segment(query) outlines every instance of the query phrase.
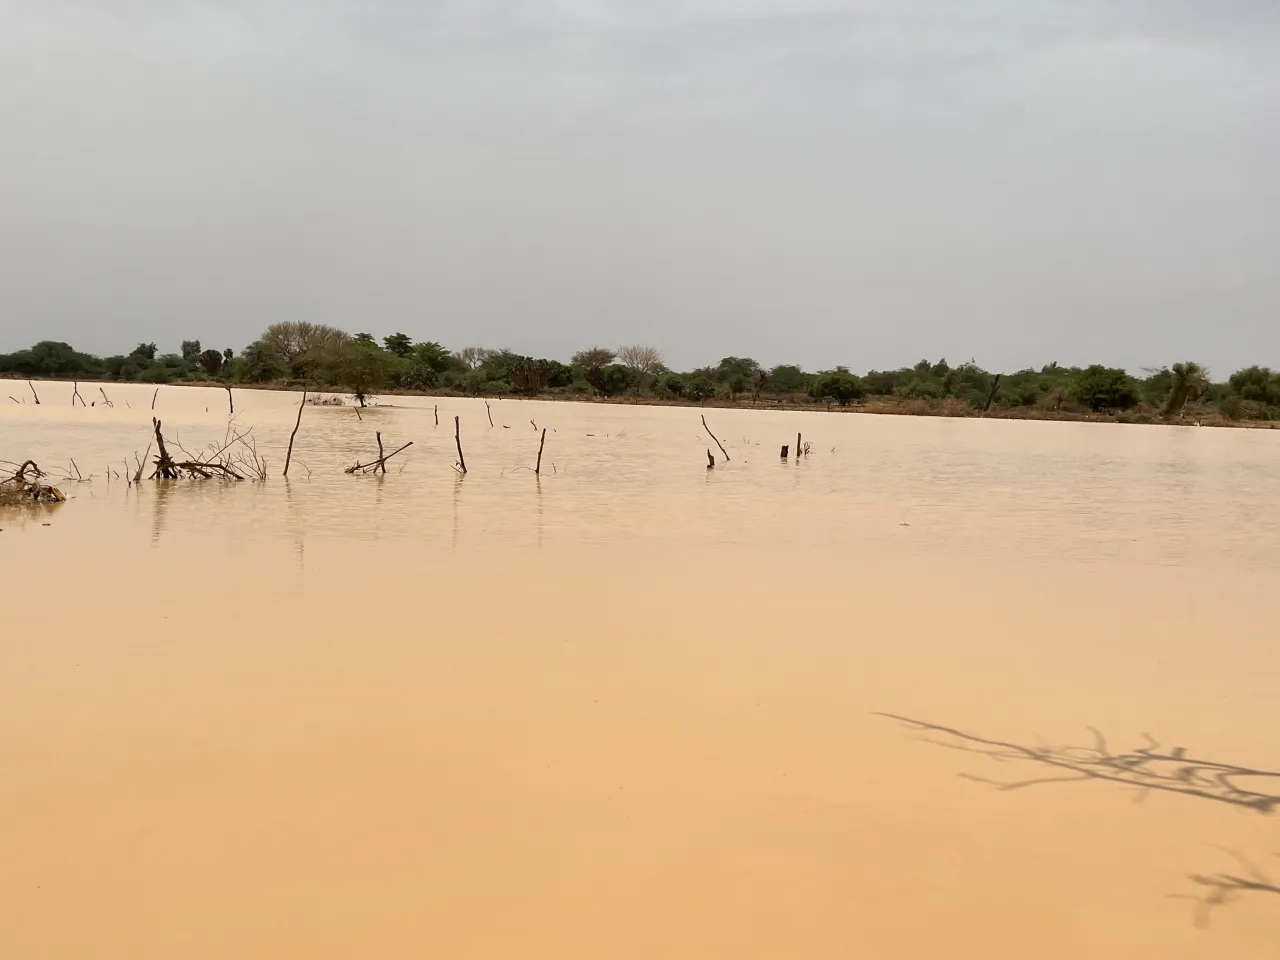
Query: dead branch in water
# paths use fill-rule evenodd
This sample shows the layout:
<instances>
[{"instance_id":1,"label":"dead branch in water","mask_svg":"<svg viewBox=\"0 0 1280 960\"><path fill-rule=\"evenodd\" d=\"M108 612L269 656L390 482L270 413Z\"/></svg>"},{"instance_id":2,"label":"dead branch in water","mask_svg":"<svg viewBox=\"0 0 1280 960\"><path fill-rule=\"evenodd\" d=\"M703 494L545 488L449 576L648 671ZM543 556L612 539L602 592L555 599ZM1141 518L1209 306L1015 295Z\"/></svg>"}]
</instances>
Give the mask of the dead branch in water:
<instances>
[{"instance_id":1,"label":"dead branch in water","mask_svg":"<svg viewBox=\"0 0 1280 960\"><path fill-rule=\"evenodd\" d=\"M407 448L413 445L411 441L389 454L382 455L369 463L363 464L358 461L350 467L346 468L344 472L348 474L376 472L380 469L385 474L385 463ZM382 447L380 434L378 434L379 449L381 454Z\"/></svg>"},{"instance_id":2,"label":"dead branch in water","mask_svg":"<svg viewBox=\"0 0 1280 960\"><path fill-rule=\"evenodd\" d=\"M234 404L232 394L232 389L229 385L225 387L228 395L229 409L229 415L234 417Z\"/></svg>"},{"instance_id":3,"label":"dead branch in water","mask_svg":"<svg viewBox=\"0 0 1280 960\"><path fill-rule=\"evenodd\" d=\"M151 410L154 411L155 409L156 400L158 396L159 387L156 388L153 394L153 398L151 404Z\"/></svg>"},{"instance_id":4,"label":"dead branch in water","mask_svg":"<svg viewBox=\"0 0 1280 960\"><path fill-rule=\"evenodd\" d=\"M796 447L795 448L797 456L797 460L799 460L802 454L801 433L797 433Z\"/></svg>"},{"instance_id":5,"label":"dead branch in water","mask_svg":"<svg viewBox=\"0 0 1280 960\"><path fill-rule=\"evenodd\" d=\"M156 462L156 472L152 475L152 479L156 478L167 479L179 479L179 474L167 450L163 436L161 432L162 422L153 417L153 427L155 440L158 446L158 456Z\"/></svg>"},{"instance_id":6,"label":"dead branch in water","mask_svg":"<svg viewBox=\"0 0 1280 960\"><path fill-rule=\"evenodd\" d=\"M84 483L92 481L92 475L86 479L82 474L73 458L70 458L70 469L63 478L65 482ZM72 470L75 475L71 476Z\"/></svg>"},{"instance_id":7,"label":"dead branch in water","mask_svg":"<svg viewBox=\"0 0 1280 960\"><path fill-rule=\"evenodd\" d=\"M438 403L433 408L435 422L435 426L438 427L439 423L438 408Z\"/></svg>"},{"instance_id":8,"label":"dead branch in water","mask_svg":"<svg viewBox=\"0 0 1280 960\"><path fill-rule=\"evenodd\" d=\"M0 506L16 506L32 503L64 503L67 497L56 487L40 482L47 476L33 460L26 460L20 465L12 476L0 481Z\"/></svg>"},{"instance_id":9,"label":"dead branch in water","mask_svg":"<svg viewBox=\"0 0 1280 960\"><path fill-rule=\"evenodd\" d=\"M467 473L467 469L460 440L460 417L455 415L455 438L459 459L460 472L464 475Z\"/></svg>"},{"instance_id":10,"label":"dead branch in water","mask_svg":"<svg viewBox=\"0 0 1280 960\"><path fill-rule=\"evenodd\" d=\"M290 436L283 472L282 476L287 477L295 438L299 428L301 416L307 402L307 391L304 389L297 416L294 428Z\"/></svg>"},{"instance_id":11,"label":"dead branch in water","mask_svg":"<svg viewBox=\"0 0 1280 960\"><path fill-rule=\"evenodd\" d=\"M28 385L33 395L36 405L40 405L41 402L31 381L29 379Z\"/></svg>"},{"instance_id":12,"label":"dead branch in water","mask_svg":"<svg viewBox=\"0 0 1280 960\"><path fill-rule=\"evenodd\" d=\"M541 439L537 459L537 463L535 469L535 476L540 476L540 470L543 453L543 449L545 445L546 429L542 428Z\"/></svg>"},{"instance_id":13,"label":"dead branch in water","mask_svg":"<svg viewBox=\"0 0 1280 960\"><path fill-rule=\"evenodd\" d=\"M705 415L702 415L702 422L705 430L717 444L722 453L726 462L729 462L731 459L718 439L710 429L706 422ZM714 466L714 460L712 460L712 466Z\"/></svg>"},{"instance_id":14,"label":"dead branch in water","mask_svg":"<svg viewBox=\"0 0 1280 960\"><path fill-rule=\"evenodd\" d=\"M707 469L714 469L715 465L714 457L708 447L707 451L708 464Z\"/></svg>"},{"instance_id":15,"label":"dead branch in water","mask_svg":"<svg viewBox=\"0 0 1280 960\"><path fill-rule=\"evenodd\" d=\"M104 400L104 404L108 407L114 407L114 405L109 399L105 392L104 388L100 386L100 392Z\"/></svg>"},{"instance_id":16,"label":"dead branch in water","mask_svg":"<svg viewBox=\"0 0 1280 960\"><path fill-rule=\"evenodd\" d=\"M486 399L485 403L489 421L491 428L494 427L494 424L489 403Z\"/></svg>"},{"instance_id":17,"label":"dead branch in water","mask_svg":"<svg viewBox=\"0 0 1280 960\"><path fill-rule=\"evenodd\" d=\"M138 458L135 450L135 458L137 466L136 472L132 481L136 484L141 482L145 462L149 459L152 442L149 443L146 453L142 458Z\"/></svg>"},{"instance_id":18,"label":"dead branch in water","mask_svg":"<svg viewBox=\"0 0 1280 960\"><path fill-rule=\"evenodd\" d=\"M76 399L78 399L82 407L88 407L83 398L79 393L78 388L78 382L73 382L73 389L72 406L74 407Z\"/></svg>"},{"instance_id":19,"label":"dead branch in water","mask_svg":"<svg viewBox=\"0 0 1280 960\"><path fill-rule=\"evenodd\" d=\"M259 454L251 430L237 431L234 421L228 423L227 432L221 445L211 444L208 453L203 455L192 454L175 441L185 459L178 461L170 455L162 429L162 422L153 417L153 426L158 453L151 479L220 479L240 482L251 477L260 481L266 481L268 464ZM134 481L141 479L141 466Z\"/></svg>"},{"instance_id":20,"label":"dead branch in water","mask_svg":"<svg viewBox=\"0 0 1280 960\"><path fill-rule=\"evenodd\" d=\"M22 403L11 395L9 395L9 399L16 404L22 405L20 404Z\"/></svg>"}]
</instances>

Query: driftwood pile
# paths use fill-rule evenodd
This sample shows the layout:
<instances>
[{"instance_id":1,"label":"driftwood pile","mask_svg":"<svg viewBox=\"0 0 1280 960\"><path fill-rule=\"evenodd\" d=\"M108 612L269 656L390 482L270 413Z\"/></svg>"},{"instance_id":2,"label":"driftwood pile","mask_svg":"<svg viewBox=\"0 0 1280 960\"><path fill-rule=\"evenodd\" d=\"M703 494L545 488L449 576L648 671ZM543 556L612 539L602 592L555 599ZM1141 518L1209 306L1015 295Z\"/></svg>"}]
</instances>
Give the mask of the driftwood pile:
<instances>
[{"instance_id":1,"label":"driftwood pile","mask_svg":"<svg viewBox=\"0 0 1280 960\"><path fill-rule=\"evenodd\" d=\"M258 454L251 430L239 430L234 421L229 422L223 443L210 445L208 451L194 455L174 440L174 445L182 455L182 459L175 459L170 453L162 429L162 421L152 418L157 452L154 462L155 468L149 479L177 480L182 479L241 481L252 479L261 481L266 479L267 461Z\"/></svg>"},{"instance_id":2,"label":"driftwood pile","mask_svg":"<svg viewBox=\"0 0 1280 960\"><path fill-rule=\"evenodd\" d=\"M35 503L63 503L67 498L58 488L43 482L46 475L34 461L28 460L19 465L12 476L0 481L0 506L19 506Z\"/></svg>"}]
</instances>

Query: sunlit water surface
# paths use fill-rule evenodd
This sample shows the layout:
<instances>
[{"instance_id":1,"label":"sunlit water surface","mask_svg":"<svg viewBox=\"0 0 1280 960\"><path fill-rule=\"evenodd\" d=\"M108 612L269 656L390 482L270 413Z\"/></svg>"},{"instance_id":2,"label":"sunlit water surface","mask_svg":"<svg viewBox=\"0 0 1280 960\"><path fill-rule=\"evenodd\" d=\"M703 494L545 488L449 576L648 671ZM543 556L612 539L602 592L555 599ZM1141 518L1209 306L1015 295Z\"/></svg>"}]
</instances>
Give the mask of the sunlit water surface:
<instances>
[{"instance_id":1,"label":"sunlit water surface","mask_svg":"<svg viewBox=\"0 0 1280 960\"><path fill-rule=\"evenodd\" d=\"M70 384L0 384L0 460L36 459L50 474L94 477L61 485L68 504L0 517L0 951L12 958L780 958L1273 958L1280 955L1280 817L1266 812L1279 793L1280 692L1280 433L711 409L707 420L733 458L725 463L695 409L500 400L483 400L389 398L377 409L305 408L288 481L279 477L299 395L234 390L236 425L250 427L272 477L264 484L125 482L150 440L153 387L81 385L92 408L72 407ZM167 436L192 451L226 436L229 400L223 390L161 387L154 404ZM382 476L347 476L343 467L375 455L379 430L388 450L413 441ZM799 431L812 448L806 459L779 460ZM469 474L454 471L457 415ZM914 728L879 711L950 728ZM532 474L544 426L543 477Z\"/></svg>"}]
</instances>

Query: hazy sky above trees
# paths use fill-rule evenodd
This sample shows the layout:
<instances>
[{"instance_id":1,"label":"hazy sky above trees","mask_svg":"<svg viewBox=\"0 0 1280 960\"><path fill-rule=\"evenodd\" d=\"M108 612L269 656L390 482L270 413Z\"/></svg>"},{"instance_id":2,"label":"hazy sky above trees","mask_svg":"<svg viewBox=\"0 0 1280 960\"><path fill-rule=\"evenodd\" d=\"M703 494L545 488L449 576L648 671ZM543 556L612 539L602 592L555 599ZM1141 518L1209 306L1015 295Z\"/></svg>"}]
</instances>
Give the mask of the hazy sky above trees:
<instances>
[{"instance_id":1,"label":"hazy sky above trees","mask_svg":"<svg viewBox=\"0 0 1280 960\"><path fill-rule=\"evenodd\" d=\"M1199 358L1219 377L1249 362L1280 364L1280 9L1276 0L364 0L0 0L0 351L52 337L95 352L127 351L138 340L243 348L271 321L291 319L560 357L594 343L653 342L677 368L733 354L814 367L899 367L926 355L1008 369L1050 361L1140 366Z\"/></svg>"}]
</instances>

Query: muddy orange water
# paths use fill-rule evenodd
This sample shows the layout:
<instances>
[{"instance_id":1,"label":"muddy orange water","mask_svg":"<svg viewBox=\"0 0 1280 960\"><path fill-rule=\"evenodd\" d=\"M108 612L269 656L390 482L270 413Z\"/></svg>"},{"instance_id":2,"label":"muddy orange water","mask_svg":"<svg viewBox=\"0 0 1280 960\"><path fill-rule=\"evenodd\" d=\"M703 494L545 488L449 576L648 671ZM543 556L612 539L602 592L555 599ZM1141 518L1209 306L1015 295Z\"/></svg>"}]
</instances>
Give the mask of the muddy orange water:
<instances>
[{"instance_id":1,"label":"muddy orange water","mask_svg":"<svg viewBox=\"0 0 1280 960\"><path fill-rule=\"evenodd\" d=\"M4 958L1025 958L1277 958L1280 949L1280 781L1280 571L1280 435L1274 432L714 410L707 417L733 459L709 470L698 410L504 401L453 400L408 399L357 416L351 407L305 409L289 481L279 476L298 395L235 390L236 415L270 463L267 484L126 483L114 474L149 446L152 388L80 386L94 408L71 407L69 384L37 384L39 408L24 384L0 383L0 457L93 476L57 508L0 516L0 950ZM161 387L155 406L168 436L191 450L224 437L228 413L225 391ZM383 476L345 476L342 467L376 450L375 430L389 447L414 441ZM469 475L454 473L453 416L459 415ZM799 431L813 447L807 459L779 461ZM542 480L532 475L541 428L548 428Z\"/></svg>"}]
</instances>

